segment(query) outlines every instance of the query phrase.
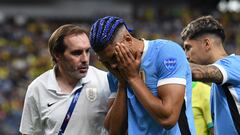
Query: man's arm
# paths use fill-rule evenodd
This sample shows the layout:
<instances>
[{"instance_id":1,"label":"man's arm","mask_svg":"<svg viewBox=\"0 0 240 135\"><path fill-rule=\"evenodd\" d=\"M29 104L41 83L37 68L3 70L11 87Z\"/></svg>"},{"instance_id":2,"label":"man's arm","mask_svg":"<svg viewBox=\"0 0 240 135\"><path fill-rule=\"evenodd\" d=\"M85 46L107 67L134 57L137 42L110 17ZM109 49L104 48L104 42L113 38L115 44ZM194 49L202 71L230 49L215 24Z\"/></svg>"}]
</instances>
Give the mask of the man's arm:
<instances>
[{"instance_id":1,"label":"man's arm","mask_svg":"<svg viewBox=\"0 0 240 135\"><path fill-rule=\"evenodd\" d=\"M192 77L193 81L194 81L211 82L219 84L222 83L223 79L223 76L221 72L216 66L212 65L201 65L190 63L192 73Z\"/></svg>"},{"instance_id":2,"label":"man's arm","mask_svg":"<svg viewBox=\"0 0 240 135\"><path fill-rule=\"evenodd\" d=\"M155 120L159 123L165 128L170 128L175 125L179 117L181 109L184 99L185 90L185 86L184 85L176 84L169 84L163 85L158 87L158 95L159 96L155 97L146 86L140 77L135 77L137 78L133 78L128 81L130 86L132 87L136 96L139 101Z\"/></svg>"},{"instance_id":3,"label":"man's arm","mask_svg":"<svg viewBox=\"0 0 240 135\"><path fill-rule=\"evenodd\" d=\"M104 124L106 129L108 130L109 134L110 135L121 135L125 134L128 126L127 121L127 103L126 98L127 98L126 94L125 85L121 85L120 83L119 88L117 92L117 95L115 99L111 98L109 101L109 110L105 119L105 120Z\"/></svg>"},{"instance_id":4,"label":"man's arm","mask_svg":"<svg viewBox=\"0 0 240 135\"><path fill-rule=\"evenodd\" d=\"M126 79L133 90L135 95L139 101L143 106L155 120L159 122L164 128L170 128L175 125L178 119L184 99L185 90L185 86L184 85L176 84L166 84L158 87L158 96L154 96L144 83L139 74L139 66L141 62L141 53L137 52L134 57L133 55L127 47L123 45L116 46L117 60L121 70L121 75Z\"/></svg>"},{"instance_id":5,"label":"man's arm","mask_svg":"<svg viewBox=\"0 0 240 135\"><path fill-rule=\"evenodd\" d=\"M213 127L209 129L210 131L210 135L214 135L214 127Z\"/></svg>"},{"instance_id":6,"label":"man's arm","mask_svg":"<svg viewBox=\"0 0 240 135\"><path fill-rule=\"evenodd\" d=\"M102 62L109 71L117 78L118 82L118 88L116 96L116 98L110 98L108 104L108 112L105 118L104 125L105 127L108 131L109 135L122 135L126 133L128 124L127 123L127 103L126 97L127 99L126 88L126 84L124 80L119 72L120 71L116 69L112 69L110 65L108 63ZM110 78L109 82L111 80ZM114 85L116 84L114 83L113 83Z\"/></svg>"}]
</instances>

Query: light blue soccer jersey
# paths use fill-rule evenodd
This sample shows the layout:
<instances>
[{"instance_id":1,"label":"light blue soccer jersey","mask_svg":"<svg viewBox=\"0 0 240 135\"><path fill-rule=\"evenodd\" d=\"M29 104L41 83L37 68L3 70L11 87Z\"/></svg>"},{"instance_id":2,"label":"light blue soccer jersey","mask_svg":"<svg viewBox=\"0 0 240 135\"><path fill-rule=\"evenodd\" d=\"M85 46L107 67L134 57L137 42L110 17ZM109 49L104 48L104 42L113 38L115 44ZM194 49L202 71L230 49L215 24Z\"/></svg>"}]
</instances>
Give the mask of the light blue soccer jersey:
<instances>
[{"instance_id":1,"label":"light blue soccer jersey","mask_svg":"<svg viewBox=\"0 0 240 135\"><path fill-rule=\"evenodd\" d=\"M189 126L191 134L194 135L196 134L194 125L191 100L192 91L191 90L191 72L190 67L183 50L179 45L171 41L165 40L154 40L150 41L144 41L144 50L141 63L140 69L140 73L145 83L154 96L158 96L157 87L166 84L179 84L186 85L185 98L186 111L185 112L187 119L187 125ZM158 122L153 119L150 115L144 108L135 96L131 88L129 86L127 90L128 103L127 101L128 109L128 134L131 135L181 135L179 121L175 126L168 130L162 127ZM116 93L117 87L117 81L112 74L109 74L110 88L112 93Z\"/></svg>"},{"instance_id":2,"label":"light blue soccer jersey","mask_svg":"<svg viewBox=\"0 0 240 135\"><path fill-rule=\"evenodd\" d=\"M213 83L212 85L211 92L211 111L213 115L214 127L214 134L219 135L238 135L236 128L235 128L233 120L229 109L227 100L225 94L223 90L222 84L227 83L231 85L228 87L232 96L233 96L239 112L240 110L240 67L239 69L240 63L240 56L238 55L231 55L229 56L219 60L215 63L213 65L217 66L220 70L223 76L223 83L219 85Z\"/></svg>"}]
</instances>

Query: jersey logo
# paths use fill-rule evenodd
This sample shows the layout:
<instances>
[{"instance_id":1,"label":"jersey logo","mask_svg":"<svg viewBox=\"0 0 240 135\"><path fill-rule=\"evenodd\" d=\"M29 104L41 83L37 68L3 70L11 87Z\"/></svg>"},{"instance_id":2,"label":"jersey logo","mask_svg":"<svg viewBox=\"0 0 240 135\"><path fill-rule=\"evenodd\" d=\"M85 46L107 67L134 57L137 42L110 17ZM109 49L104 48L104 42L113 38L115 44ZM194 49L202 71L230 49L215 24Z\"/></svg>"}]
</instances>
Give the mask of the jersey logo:
<instances>
[{"instance_id":1,"label":"jersey logo","mask_svg":"<svg viewBox=\"0 0 240 135\"><path fill-rule=\"evenodd\" d=\"M57 102L52 102L54 103L49 103L48 102L47 107L51 107L52 105L56 103Z\"/></svg>"},{"instance_id":2,"label":"jersey logo","mask_svg":"<svg viewBox=\"0 0 240 135\"><path fill-rule=\"evenodd\" d=\"M164 60L164 66L170 71L174 70L176 67L177 60L174 58L168 58Z\"/></svg>"},{"instance_id":3,"label":"jersey logo","mask_svg":"<svg viewBox=\"0 0 240 135\"><path fill-rule=\"evenodd\" d=\"M94 102L97 98L97 88L86 88L86 92L87 98L90 102Z\"/></svg>"}]
</instances>

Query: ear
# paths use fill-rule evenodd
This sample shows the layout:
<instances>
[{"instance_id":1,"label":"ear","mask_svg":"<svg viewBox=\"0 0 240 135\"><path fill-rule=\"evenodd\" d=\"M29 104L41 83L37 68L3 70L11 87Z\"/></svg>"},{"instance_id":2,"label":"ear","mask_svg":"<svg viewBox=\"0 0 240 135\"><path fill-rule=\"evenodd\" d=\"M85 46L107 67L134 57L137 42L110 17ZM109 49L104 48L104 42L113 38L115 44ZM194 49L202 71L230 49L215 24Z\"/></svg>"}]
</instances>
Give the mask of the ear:
<instances>
[{"instance_id":1,"label":"ear","mask_svg":"<svg viewBox=\"0 0 240 135\"><path fill-rule=\"evenodd\" d=\"M57 53L54 55L54 56L57 62L60 61L61 57L62 57L61 54Z\"/></svg>"},{"instance_id":2,"label":"ear","mask_svg":"<svg viewBox=\"0 0 240 135\"><path fill-rule=\"evenodd\" d=\"M211 49L212 42L211 39L207 38L204 38L203 42L205 50L208 51Z\"/></svg>"}]
</instances>

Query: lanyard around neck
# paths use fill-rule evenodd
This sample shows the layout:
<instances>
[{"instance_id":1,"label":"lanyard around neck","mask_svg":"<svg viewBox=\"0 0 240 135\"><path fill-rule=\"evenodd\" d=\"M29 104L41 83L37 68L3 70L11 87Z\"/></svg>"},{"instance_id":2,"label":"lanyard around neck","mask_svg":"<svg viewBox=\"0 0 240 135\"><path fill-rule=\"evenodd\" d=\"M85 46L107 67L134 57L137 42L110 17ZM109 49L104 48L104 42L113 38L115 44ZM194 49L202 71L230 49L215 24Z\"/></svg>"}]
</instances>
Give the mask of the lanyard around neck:
<instances>
[{"instance_id":1,"label":"lanyard around neck","mask_svg":"<svg viewBox=\"0 0 240 135\"><path fill-rule=\"evenodd\" d=\"M81 91L84 86L83 84L82 87L78 89L74 92L74 96L71 103L69 108L64 119L64 120L62 124L59 132L58 135L63 135L64 132L66 128L71 117L73 111L75 107L79 97Z\"/></svg>"}]
</instances>

